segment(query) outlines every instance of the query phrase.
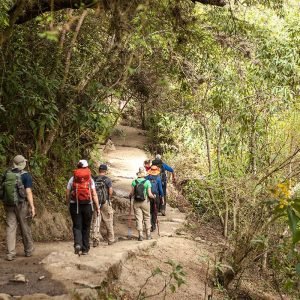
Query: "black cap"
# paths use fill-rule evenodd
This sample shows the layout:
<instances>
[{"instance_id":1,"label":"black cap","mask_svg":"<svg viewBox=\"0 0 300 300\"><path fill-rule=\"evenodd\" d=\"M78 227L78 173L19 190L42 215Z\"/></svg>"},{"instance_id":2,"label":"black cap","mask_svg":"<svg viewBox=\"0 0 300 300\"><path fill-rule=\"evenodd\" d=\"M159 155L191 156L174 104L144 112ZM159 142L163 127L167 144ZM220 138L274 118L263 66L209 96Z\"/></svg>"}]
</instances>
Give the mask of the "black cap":
<instances>
[{"instance_id":1,"label":"black cap","mask_svg":"<svg viewBox=\"0 0 300 300\"><path fill-rule=\"evenodd\" d=\"M99 171L102 170L108 171L106 170L108 169L106 164L101 164L99 167Z\"/></svg>"}]
</instances>

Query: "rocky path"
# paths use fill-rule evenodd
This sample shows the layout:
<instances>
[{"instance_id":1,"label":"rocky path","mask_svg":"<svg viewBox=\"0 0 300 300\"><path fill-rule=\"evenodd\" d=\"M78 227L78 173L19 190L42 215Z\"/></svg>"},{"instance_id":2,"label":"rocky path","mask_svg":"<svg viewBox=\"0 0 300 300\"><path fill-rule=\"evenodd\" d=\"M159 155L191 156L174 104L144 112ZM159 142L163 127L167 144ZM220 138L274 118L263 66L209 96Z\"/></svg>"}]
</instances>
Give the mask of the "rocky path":
<instances>
[{"instance_id":1,"label":"rocky path","mask_svg":"<svg viewBox=\"0 0 300 300\"><path fill-rule=\"evenodd\" d=\"M117 135L112 137L117 150L99 151L93 155L96 162L106 162L109 166L109 176L112 178L115 192L115 232L120 241L109 247L106 242L102 242L99 247L91 248L89 255L79 257L74 255L72 242L37 243L35 254L32 258L19 258L12 262L6 262L1 259L1 267L3 271L0 276L0 293L6 293L5 297L14 296L24 296L20 299L48 299L51 295L55 298L70 299L76 295L83 299L93 298L97 297L97 289L105 282L113 282L134 299L139 293L145 279L143 275L151 274L151 263L156 268L160 258L164 269L167 265L163 261L170 259L176 259L181 256L190 260L187 252L191 245L182 238L172 238L185 221L185 215L181 213L175 208L168 208L167 217L160 217L160 237L157 232L153 234L153 239L149 241L138 242L136 238L137 233L134 227L134 219L130 220L132 224L131 240L128 239L129 201L126 197L130 190L130 184L139 168L147 157L147 153L141 149L147 142L143 131L127 127L119 126ZM26 279L25 283L18 283L10 281L16 273L22 273ZM178 252L182 244L185 249L182 253ZM129 273L134 282L127 282ZM142 259L146 254L150 255L148 259ZM197 291L194 299L200 299ZM152 255L157 256L153 262ZM193 255L197 249L192 250ZM138 263L133 259L138 259L139 263ZM192 241L193 246L197 245ZM196 263L191 261L193 266Z\"/></svg>"}]
</instances>

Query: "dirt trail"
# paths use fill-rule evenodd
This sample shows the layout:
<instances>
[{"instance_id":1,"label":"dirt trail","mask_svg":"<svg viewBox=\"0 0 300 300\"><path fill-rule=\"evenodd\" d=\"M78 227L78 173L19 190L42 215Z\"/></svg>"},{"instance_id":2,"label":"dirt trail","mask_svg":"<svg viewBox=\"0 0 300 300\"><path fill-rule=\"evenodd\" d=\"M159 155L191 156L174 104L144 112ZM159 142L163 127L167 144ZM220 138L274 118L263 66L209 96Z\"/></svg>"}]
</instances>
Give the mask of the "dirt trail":
<instances>
[{"instance_id":1,"label":"dirt trail","mask_svg":"<svg viewBox=\"0 0 300 300\"><path fill-rule=\"evenodd\" d=\"M83 300L98 299L142 299L146 298L159 299L187 299L191 300L208 299L209 294L213 300L228 299L218 288L211 289L212 282L210 282L215 256L222 245L222 240L212 228L199 228L197 235L193 229L194 238L188 233L194 225L189 223L184 214L179 212L178 208L167 207L167 217L159 216L160 236L155 232L152 240L141 242L137 241L137 232L134 228L134 219L129 217L129 201L127 197L130 190L130 185L139 167L149 155L143 150L147 142L144 131L120 125L112 139L117 149L105 151L101 146L94 154L93 160L97 163L106 162L109 166L109 175L112 179L115 192L114 198L115 220L115 235L119 238L119 242L109 246L103 240L98 248L91 248L89 255L78 257L73 254L73 242L35 243L35 255L26 259L22 254L22 245L18 243L17 259L11 262L4 261L4 244L0 244L1 251L0 260L0 300L15 299L15 297L23 300L46 299L64 300L69 299ZM249 299L280 299L275 296L269 296L263 290L256 291L256 295ZM18 283L10 281L18 273L25 275L26 283ZM184 283L179 287L176 277L182 267ZM170 198L174 204L178 196L170 183ZM131 219L133 229L130 241L128 237L128 223ZM236 299L248 299L242 296ZM105 239L105 229L102 233ZM106 294L109 289L110 297Z\"/></svg>"},{"instance_id":2,"label":"dirt trail","mask_svg":"<svg viewBox=\"0 0 300 300\"><path fill-rule=\"evenodd\" d=\"M146 143L146 138L143 131L120 125L117 136L113 136L113 140L116 146L116 150L103 153L101 148L95 155L95 160L99 162L107 162L109 166L109 176L113 179L115 192L115 207L116 211L115 218L115 232L120 241L110 246L103 242L96 248L91 248L89 255L79 257L74 255L72 242L36 243L34 256L29 258L22 257L22 248L19 244L17 259L11 262L4 261L4 254L0 258L1 273L0 278L0 292L14 296L28 295L20 299L45 299L49 296L62 295L66 299L77 293L83 293L82 298L86 297L85 292L95 296L93 288L100 286L104 281L108 282L115 281L125 292L127 273L132 268L136 270L130 276L138 275L133 281L135 289L130 288L132 283L128 285L128 292L133 297L143 283L144 278L135 272L145 264L149 265L157 263L156 258L154 262L150 259L152 250L161 253L167 253L171 248L171 254L161 256L163 261L169 256L175 260L180 256L189 257L186 248L182 253L178 252L181 246L187 244L184 239L176 238L170 244L170 239L185 221L185 215L174 208L168 208L166 217L160 217L160 227L161 237L158 237L157 232L153 234L153 239L149 241L138 242L136 238L137 233L132 219L132 240L128 240L129 201L125 198L130 190L130 184L138 169L147 157L147 153L141 149ZM10 281L16 273L24 274L28 283L14 283ZM148 252L150 256L137 268L134 267L136 263L134 259L141 259ZM149 269L142 268L141 274ZM45 295L35 295L40 292ZM43 275L44 279L38 280ZM194 299L200 299L196 295ZM195 254L193 249L192 254Z\"/></svg>"}]
</instances>

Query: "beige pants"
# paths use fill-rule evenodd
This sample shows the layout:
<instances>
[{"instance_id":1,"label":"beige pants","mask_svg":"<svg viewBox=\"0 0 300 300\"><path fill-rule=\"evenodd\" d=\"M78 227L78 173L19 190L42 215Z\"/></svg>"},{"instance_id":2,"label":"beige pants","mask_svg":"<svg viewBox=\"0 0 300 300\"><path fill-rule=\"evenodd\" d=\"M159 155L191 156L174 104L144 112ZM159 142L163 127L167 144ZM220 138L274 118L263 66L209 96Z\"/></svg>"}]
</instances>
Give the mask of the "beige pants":
<instances>
[{"instance_id":1,"label":"beige pants","mask_svg":"<svg viewBox=\"0 0 300 300\"><path fill-rule=\"evenodd\" d=\"M141 202L135 201L134 201L133 205L136 221L136 227L138 231L140 236L143 236L143 223L145 224L146 232L147 235L150 235L151 224L150 221L150 204L148 200L146 200Z\"/></svg>"},{"instance_id":2,"label":"beige pants","mask_svg":"<svg viewBox=\"0 0 300 300\"><path fill-rule=\"evenodd\" d=\"M22 236L22 240L24 247L24 252L26 256L30 256L33 251L33 242L31 230L30 225L32 219L28 217L29 215L29 206L27 201L20 203L16 206L5 206L6 216L6 231L7 253L7 257L12 257L16 255L16 236L18 224L20 227L20 231Z\"/></svg>"},{"instance_id":3,"label":"beige pants","mask_svg":"<svg viewBox=\"0 0 300 300\"><path fill-rule=\"evenodd\" d=\"M107 203L109 202L106 202L106 203L102 205L100 210L100 214L98 217L96 211L93 212L92 229L92 239L97 241L99 242L102 236L100 230L101 220L103 220L107 230L108 241L110 242L114 242L115 237L114 239L113 219L113 210L112 206Z\"/></svg>"}]
</instances>

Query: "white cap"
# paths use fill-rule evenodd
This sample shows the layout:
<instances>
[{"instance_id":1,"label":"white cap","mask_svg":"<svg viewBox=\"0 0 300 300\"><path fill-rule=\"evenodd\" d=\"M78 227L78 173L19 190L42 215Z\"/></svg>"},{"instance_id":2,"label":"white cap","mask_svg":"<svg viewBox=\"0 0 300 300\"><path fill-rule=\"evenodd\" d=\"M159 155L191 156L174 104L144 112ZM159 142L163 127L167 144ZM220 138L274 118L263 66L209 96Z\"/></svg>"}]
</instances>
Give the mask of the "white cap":
<instances>
[{"instance_id":1,"label":"white cap","mask_svg":"<svg viewBox=\"0 0 300 300\"><path fill-rule=\"evenodd\" d=\"M155 158L157 159L161 159L161 155L159 154L157 154Z\"/></svg>"},{"instance_id":2,"label":"white cap","mask_svg":"<svg viewBox=\"0 0 300 300\"><path fill-rule=\"evenodd\" d=\"M88 163L87 160L81 160L77 163L80 164L81 162L82 168L88 167Z\"/></svg>"}]
</instances>

